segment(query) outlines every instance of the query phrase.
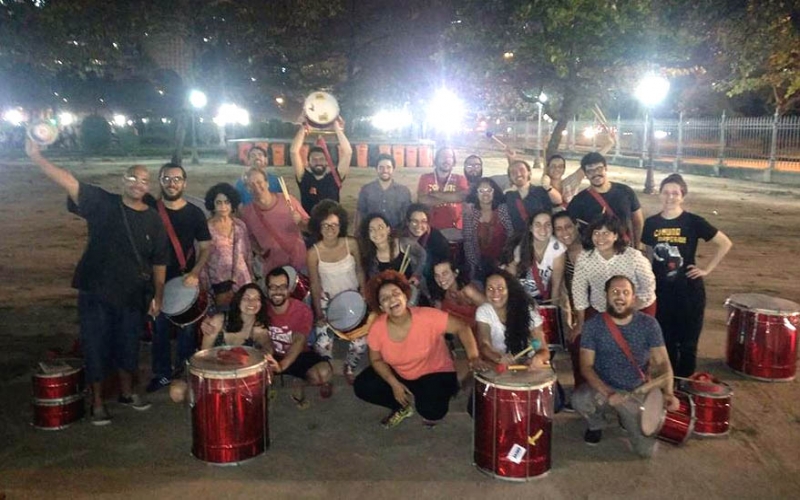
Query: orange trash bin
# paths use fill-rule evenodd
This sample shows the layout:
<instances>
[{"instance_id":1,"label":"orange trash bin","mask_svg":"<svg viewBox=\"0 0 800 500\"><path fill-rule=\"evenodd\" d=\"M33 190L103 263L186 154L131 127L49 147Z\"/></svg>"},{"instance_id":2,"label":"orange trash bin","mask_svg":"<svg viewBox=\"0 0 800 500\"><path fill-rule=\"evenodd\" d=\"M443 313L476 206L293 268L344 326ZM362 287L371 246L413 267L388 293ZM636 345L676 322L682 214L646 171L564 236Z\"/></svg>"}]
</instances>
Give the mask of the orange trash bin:
<instances>
[{"instance_id":1,"label":"orange trash bin","mask_svg":"<svg viewBox=\"0 0 800 500\"><path fill-rule=\"evenodd\" d=\"M273 143L272 146L272 166L286 166L285 155L285 151L286 145L282 143Z\"/></svg>"},{"instance_id":2,"label":"orange trash bin","mask_svg":"<svg viewBox=\"0 0 800 500\"><path fill-rule=\"evenodd\" d=\"M420 145L418 150L419 158L419 166L425 168L430 168L433 164L433 160L432 147L425 145Z\"/></svg>"},{"instance_id":3,"label":"orange trash bin","mask_svg":"<svg viewBox=\"0 0 800 500\"><path fill-rule=\"evenodd\" d=\"M241 164L247 164L247 155L252 147L253 143L248 141L238 142L238 157Z\"/></svg>"},{"instance_id":4,"label":"orange trash bin","mask_svg":"<svg viewBox=\"0 0 800 500\"><path fill-rule=\"evenodd\" d=\"M379 154L384 154L391 155L391 146L387 144L382 144L378 146L379 152Z\"/></svg>"},{"instance_id":5,"label":"orange trash bin","mask_svg":"<svg viewBox=\"0 0 800 500\"><path fill-rule=\"evenodd\" d=\"M369 166L368 152L369 154L369 145L365 143L361 143L356 146L356 163L357 167L364 168Z\"/></svg>"},{"instance_id":6,"label":"orange trash bin","mask_svg":"<svg viewBox=\"0 0 800 500\"><path fill-rule=\"evenodd\" d=\"M413 168L418 167L417 150L417 146L405 146L405 153L406 155L405 159L405 163L406 167Z\"/></svg>"},{"instance_id":7,"label":"orange trash bin","mask_svg":"<svg viewBox=\"0 0 800 500\"><path fill-rule=\"evenodd\" d=\"M405 149L403 145L392 145L392 154L395 162L396 168L400 168L405 167Z\"/></svg>"}]
</instances>

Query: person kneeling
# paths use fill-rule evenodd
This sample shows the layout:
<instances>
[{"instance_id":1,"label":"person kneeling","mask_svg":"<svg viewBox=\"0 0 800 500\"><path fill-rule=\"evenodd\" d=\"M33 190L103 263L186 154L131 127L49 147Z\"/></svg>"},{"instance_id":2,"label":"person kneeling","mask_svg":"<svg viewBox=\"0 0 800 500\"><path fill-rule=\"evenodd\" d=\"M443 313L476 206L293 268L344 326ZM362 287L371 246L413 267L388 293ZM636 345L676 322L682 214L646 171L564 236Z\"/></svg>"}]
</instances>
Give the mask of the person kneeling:
<instances>
[{"instance_id":1,"label":"person kneeling","mask_svg":"<svg viewBox=\"0 0 800 500\"><path fill-rule=\"evenodd\" d=\"M647 370L664 378L664 404L671 411L678 410L679 404L673 393L673 375L660 327L654 318L634 309L635 291L633 283L626 277L618 275L610 278L605 285L607 311L601 315L597 315L585 323L581 340L580 359L581 372L587 383L580 386L573 395L573 408L588 421L584 439L587 444L596 445L601 441L606 414L613 411L619 416L620 423L628 431L634 451L641 457L651 457L655 449L656 438L643 435L639 423L639 402L627 395L645 382Z\"/></svg>"},{"instance_id":2,"label":"person kneeling","mask_svg":"<svg viewBox=\"0 0 800 500\"><path fill-rule=\"evenodd\" d=\"M367 299L375 311L379 309L384 313L376 319L369 331L368 341L371 366L356 377L354 387L356 396L365 401L393 410L381 423L387 428L394 427L413 414L411 398L425 425L431 428L445 416L449 409L449 400L459 389L455 368L444 338L445 332L456 332L465 348L471 370L485 370L488 366L480 359L473 332L464 322L440 310L423 307L407 307L411 292L407 279L396 271L387 270L374 277L367 286Z\"/></svg>"}]
</instances>

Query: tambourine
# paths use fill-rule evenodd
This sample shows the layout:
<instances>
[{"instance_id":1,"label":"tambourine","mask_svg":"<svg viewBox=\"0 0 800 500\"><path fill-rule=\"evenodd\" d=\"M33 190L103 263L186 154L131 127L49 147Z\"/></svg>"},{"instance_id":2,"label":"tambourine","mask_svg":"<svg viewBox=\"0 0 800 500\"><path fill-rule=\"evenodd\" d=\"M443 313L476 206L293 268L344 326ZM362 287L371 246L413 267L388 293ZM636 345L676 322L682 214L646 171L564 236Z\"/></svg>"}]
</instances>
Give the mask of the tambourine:
<instances>
[{"instance_id":1,"label":"tambourine","mask_svg":"<svg viewBox=\"0 0 800 500\"><path fill-rule=\"evenodd\" d=\"M29 125L27 129L27 135L30 139L32 141L40 146L47 146L53 144L57 139L59 133L57 127L46 121L42 120L37 120Z\"/></svg>"},{"instance_id":2,"label":"tambourine","mask_svg":"<svg viewBox=\"0 0 800 500\"><path fill-rule=\"evenodd\" d=\"M326 92L318 91L309 95L304 102L303 109L304 114L309 125L321 129L326 128L333 124L339 116L340 112L340 108L338 102L334 96Z\"/></svg>"}]
</instances>

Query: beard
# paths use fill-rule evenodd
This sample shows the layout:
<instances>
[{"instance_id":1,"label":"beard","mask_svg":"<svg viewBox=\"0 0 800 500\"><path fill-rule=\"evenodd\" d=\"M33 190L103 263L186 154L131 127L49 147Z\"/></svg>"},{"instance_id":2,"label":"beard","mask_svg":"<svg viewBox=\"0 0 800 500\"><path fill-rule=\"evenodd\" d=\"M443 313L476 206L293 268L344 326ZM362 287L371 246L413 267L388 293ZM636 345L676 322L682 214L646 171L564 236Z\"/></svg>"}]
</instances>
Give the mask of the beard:
<instances>
[{"instance_id":1,"label":"beard","mask_svg":"<svg viewBox=\"0 0 800 500\"><path fill-rule=\"evenodd\" d=\"M619 319L624 319L632 316L635 310L633 306L628 306L619 311L611 304L607 304L607 310L608 314L614 318Z\"/></svg>"},{"instance_id":2,"label":"beard","mask_svg":"<svg viewBox=\"0 0 800 500\"><path fill-rule=\"evenodd\" d=\"M275 296L269 296L269 301L273 307L280 307L285 303L287 299L287 295L279 295Z\"/></svg>"},{"instance_id":3,"label":"beard","mask_svg":"<svg viewBox=\"0 0 800 500\"><path fill-rule=\"evenodd\" d=\"M175 201L181 198L183 194L182 190L178 191L175 195L171 195L162 189L161 194L162 198L167 201Z\"/></svg>"},{"instance_id":4,"label":"beard","mask_svg":"<svg viewBox=\"0 0 800 500\"><path fill-rule=\"evenodd\" d=\"M471 185L475 183L480 179L482 178L482 172L477 172L479 173L469 173L471 174L464 173L469 185L470 184Z\"/></svg>"},{"instance_id":5,"label":"beard","mask_svg":"<svg viewBox=\"0 0 800 500\"><path fill-rule=\"evenodd\" d=\"M315 175L321 175L325 174L327 167L327 165L312 165L311 168L311 172Z\"/></svg>"}]
</instances>

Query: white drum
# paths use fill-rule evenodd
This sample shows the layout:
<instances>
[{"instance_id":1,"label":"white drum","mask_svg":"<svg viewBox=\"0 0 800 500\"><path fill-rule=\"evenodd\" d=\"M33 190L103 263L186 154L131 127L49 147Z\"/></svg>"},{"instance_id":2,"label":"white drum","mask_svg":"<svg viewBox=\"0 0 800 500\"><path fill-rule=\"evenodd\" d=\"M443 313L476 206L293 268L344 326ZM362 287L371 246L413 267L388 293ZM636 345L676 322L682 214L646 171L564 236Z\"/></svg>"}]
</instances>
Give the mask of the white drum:
<instances>
[{"instance_id":1,"label":"white drum","mask_svg":"<svg viewBox=\"0 0 800 500\"><path fill-rule=\"evenodd\" d=\"M317 91L308 96L305 101L303 107L304 114L309 124L317 128L325 128L333 124L338 117L340 112L339 104L335 97L328 93L321 91Z\"/></svg>"}]
</instances>

